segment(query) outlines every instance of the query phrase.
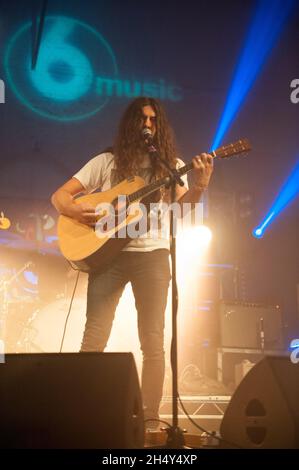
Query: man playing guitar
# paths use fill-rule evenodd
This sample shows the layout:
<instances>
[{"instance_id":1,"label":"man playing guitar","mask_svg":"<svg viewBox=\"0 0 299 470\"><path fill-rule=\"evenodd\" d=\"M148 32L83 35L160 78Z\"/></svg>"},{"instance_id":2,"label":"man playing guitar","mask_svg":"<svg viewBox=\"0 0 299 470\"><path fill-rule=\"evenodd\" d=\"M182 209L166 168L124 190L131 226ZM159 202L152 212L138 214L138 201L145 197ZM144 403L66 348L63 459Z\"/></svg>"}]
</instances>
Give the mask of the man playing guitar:
<instances>
[{"instance_id":1,"label":"man playing guitar","mask_svg":"<svg viewBox=\"0 0 299 470\"><path fill-rule=\"evenodd\" d=\"M104 270L93 270L89 275L87 302L86 323L80 352L104 350L109 338L116 308L126 283L131 282L138 314L138 332L143 358L142 377L141 381L145 418L157 420L162 395L164 376L164 315L170 278L169 253L169 240L165 238L150 238L145 234L130 240ZM112 151L102 153L93 158L68 181L53 194L52 202L59 213L82 224L93 226L97 223L97 215L94 207L86 202L76 203L74 197L81 193L89 194L97 190L108 191L124 179L138 174L148 183L168 174L159 160L153 161L148 152L141 132L145 128L150 129L155 147L172 168L181 168L184 164L178 157L174 142L173 133L163 108L157 99L141 97L132 101L121 118L117 136ZM193 158L193 185L188 189L187 177L183 177L184 186L176 185L176 200L180 203L197 203L209 183L213 169L213 159L211 155L204 153ZM157 423L153 421L153 429Z\"/></svg>"}]
</instances>

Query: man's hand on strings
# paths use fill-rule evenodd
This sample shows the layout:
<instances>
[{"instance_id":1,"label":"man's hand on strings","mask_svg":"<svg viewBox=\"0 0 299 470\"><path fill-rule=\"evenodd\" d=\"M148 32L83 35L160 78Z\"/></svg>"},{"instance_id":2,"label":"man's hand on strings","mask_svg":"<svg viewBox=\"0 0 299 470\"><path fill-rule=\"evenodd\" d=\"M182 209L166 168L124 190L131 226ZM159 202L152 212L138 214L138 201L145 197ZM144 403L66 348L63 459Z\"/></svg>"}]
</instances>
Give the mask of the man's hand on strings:
<instances>
[{"instance_id":1,"label":"man's hand on strings","mask_svg":"<svg viewBox=\"0 0 299 470\"><path fill-rule=\"evenodd\" d=\"M208 187L213 170L213 157L209 154L203 153L194 157L192 160L194 169L193 172L194 179L193 180L193 187L202 191L203 191Z\"/></svg>"}]
</instances>

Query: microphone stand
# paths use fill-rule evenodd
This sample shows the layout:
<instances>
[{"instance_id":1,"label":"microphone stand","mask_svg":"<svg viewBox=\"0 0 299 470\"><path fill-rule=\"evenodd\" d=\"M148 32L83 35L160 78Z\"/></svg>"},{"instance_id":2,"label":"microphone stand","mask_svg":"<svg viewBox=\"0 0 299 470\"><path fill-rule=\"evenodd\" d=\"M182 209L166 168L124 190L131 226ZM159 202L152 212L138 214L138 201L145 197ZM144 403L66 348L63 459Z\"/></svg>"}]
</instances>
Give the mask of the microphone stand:
<instances>
[{"instance_id":1,"label":"microphone stand","mask_svg":"<svg viewBox=\"0 0 299 470\"><path fill-rule=\"evenodd\" d=\"M176 239L174 231L174 218L173 209L170 212L170 249L172 272L172 330L171 353L172 379L172 426L166 429L167 437L166 448L174 449L183 448L185 443L183 431L178 425L178 371L177 348L177 322L178 300L178 292L176 274ZM171 194L171 204L175 202L176 190L176 183L183 187L184 183L176 169L171 168L168 162L162 158L153 144L152 139L149 139L144 142L146 142L150 156L158 160L162 164L169 174L170 178Z\"/></svg>"}]
</instances>

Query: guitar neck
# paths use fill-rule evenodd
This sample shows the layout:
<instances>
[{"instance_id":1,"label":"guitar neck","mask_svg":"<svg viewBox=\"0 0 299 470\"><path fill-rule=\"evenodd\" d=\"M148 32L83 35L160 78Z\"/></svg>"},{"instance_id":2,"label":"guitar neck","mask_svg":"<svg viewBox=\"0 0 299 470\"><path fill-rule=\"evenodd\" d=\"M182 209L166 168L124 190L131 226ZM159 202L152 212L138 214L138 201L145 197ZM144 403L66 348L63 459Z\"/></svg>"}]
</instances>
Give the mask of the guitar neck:
<instances>
[{"instance_id":1,"label":"guitar neck","mask_svg":"<svg viewBox=\"0 0 299 470\"><path fill-rule=\"evenodd\" d=\"M167 176L153 182L128 196L128 202L131 203L137 200L139 200L148 196L162 187L167 186L170 184L171 177ZM181 176L193 169L193 163L191 162L178 169L177 170L178 174Z\"/></svg>"},{"instance_id":2,"label":"guitar neck","mask_svg":"<svg viewBox=\"0 0 299 470\"><path fill-rule=\"evenodd\" d=\"M238 141L228 145L223 146L217 149L208 153L214 158L218 157L221 158L225 158L242 154L246 154L251 148L248 139L242 139ZM129 203L139 200L146 197L160 188L169 185L171 181L171 177L166 176L148 185L133 193L127 197ZM193 161L176 170L180 176L181 176L193 169Z\"/></svg>"}]
</instances>

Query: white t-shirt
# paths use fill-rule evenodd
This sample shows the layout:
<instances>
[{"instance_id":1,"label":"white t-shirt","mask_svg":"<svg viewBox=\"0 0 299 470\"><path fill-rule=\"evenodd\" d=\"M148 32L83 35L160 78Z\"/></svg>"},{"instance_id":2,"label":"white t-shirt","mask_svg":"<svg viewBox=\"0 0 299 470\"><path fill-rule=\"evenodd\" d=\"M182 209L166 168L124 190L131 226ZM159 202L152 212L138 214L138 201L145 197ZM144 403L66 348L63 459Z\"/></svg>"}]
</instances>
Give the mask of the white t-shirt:
<instances>
[{"instance_id":1,"label":"white t-shirt","mask_svg":"<svg viewBox=\"0 0 299 470\"><path fill-rule=\"evenodd\" d=\"M77 179L83 186L88 194L97 190L106 191L110 189L120 182L117 174L114 157L112 153L107 152L99 154L87 162L73 177ZM163 232L162 236L157 234L151 238L148 232L131 240L123 249L123 251L151 251L163 248L169 249L169 240L167 235ZM138 176L142 177L146 181L147 185L150 181L152 171L150 159L146 154L138 172ZM177 168L181 168L184 164L183 160L177 159ZM188 189L187 175L182 176L185 187Z\"/></svg>"}]
</instances>

